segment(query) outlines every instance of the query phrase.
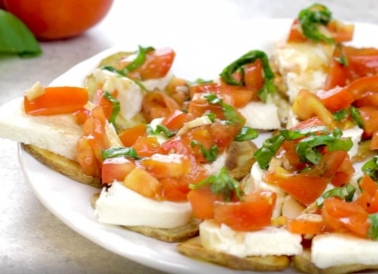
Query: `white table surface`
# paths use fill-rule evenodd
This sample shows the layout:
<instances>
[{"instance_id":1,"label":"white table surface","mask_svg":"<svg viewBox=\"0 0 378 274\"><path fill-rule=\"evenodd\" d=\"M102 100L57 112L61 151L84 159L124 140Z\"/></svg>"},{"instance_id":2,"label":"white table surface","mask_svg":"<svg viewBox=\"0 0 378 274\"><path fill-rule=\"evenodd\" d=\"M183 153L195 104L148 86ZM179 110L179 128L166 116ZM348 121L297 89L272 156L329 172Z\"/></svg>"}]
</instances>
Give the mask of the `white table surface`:
<instances>
[{"instance_id":1,"label":"white table surface","mask_svg":"<svg viewBox=\"0 0 378 274\"><path fill-rule=\"evenodd\" d=\"M45 85L77 63L126 39L141 40L159 36L163 42L166 37L183 39L200 31L211 31L212 24L255 18L294 18L299 10L311 4L309 0L194 0L190 1L178 0L115 0L110 12L102 22L81 36L69 40L41 43L44 54L37 58L23 59L16 57L0 57L0 105L14 98L22 96L23 91L39 80ZM138 264L110 252L96 245L70 229L53 215L38 201L24 177L17 158L17 144L9 140L0 139L0 273L147 273L162 273ZM378 2L374 0L355 1L351 0L334 0L332 1L317 1L328 6L333 12L335 18L359 22L378 24L376 13L378 9Z\"/></svg>"}]
</instances>

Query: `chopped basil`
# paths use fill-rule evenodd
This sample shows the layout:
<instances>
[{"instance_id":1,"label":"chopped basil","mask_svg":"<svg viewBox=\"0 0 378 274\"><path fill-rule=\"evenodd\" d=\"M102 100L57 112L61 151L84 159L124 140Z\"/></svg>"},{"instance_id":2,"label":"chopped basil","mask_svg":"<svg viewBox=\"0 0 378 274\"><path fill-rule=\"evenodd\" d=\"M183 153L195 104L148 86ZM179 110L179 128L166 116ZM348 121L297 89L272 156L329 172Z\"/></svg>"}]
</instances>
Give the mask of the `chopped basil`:
<instances>
[{"instance_id":1,"label":"chopped basil","mask_svg":"<svg viewBox=\"0 0 378 274\"><path fill-rule=\"evenodd\" d=\"M339 63L344 66L348 66L349 64L347 57L343 49L343 48L342 44L338 43L337 42L336 46L339 51L340 51L340 56L338 57L333 58Z\"/></svg>"},{"instance_id":2,"label":"chopped basil","mask_svg":"<svg viewBox=\"0 0 378 274\"><path fill-rule=\"evenodd\" d=\"M38 43L33 34L23 22L11 13L0 9L0 53L5 54L16 54L22 57L34 57L40 55L42 51Z\"/></svg>"},{"instance_id":3,"label":"chopped basil","mask_svg":"<svg viewBox=\"0 0 378 274\"><path fill-rule=\"evenodd\" d=\"M257 150L254 155L260 167L265 170L269 168L269 163L275 155L285 140L294 140L302 138L295 147L298 155L301 161L316 164L320 161L322 154L316 149L321 146L327 146L329 151L341 150L348 151L353 145L351 138L341 139L342 132L336 127L330 136L328 127L319 126L321 127L316 127L298 130L290 130L286 129L280 130L278 134L264 141L262 147Z\"/></svg>"},{"instance_id":4,"label":"chopped basil","mask_svg":"<svg viewBox=\"0 0 378 274\"><path fill-rule=\"evenodd\" d=\"M109 100L112 105L113 105L113 109L111 115L109 119L109 122L113 125L115 129L117 129L116 124L116 118L118 115L120 111L120 102L109 93L110 92L105 91L104 96L107 100Z\"/></svg>"},{"instance_id":5,"label":"chopped basil","mask_svg":"<svg viewBox=\"0 0 378 274\"><path fill-rule=\"evenodd\" d=\"M216 115L215 114L210 112L210 113L203 114L205 115L203 116L207 116L210 120L210 121L214 123L216 119Z\"/></svg>"},{"instance_id":6,"label":"chopped basil","mask_svg":"<svg viewBox=\"0 0 378 274\"><path fill-rule=\"evenodd\" d=\"M155 130L154 131L149 123L147 126L147 133L150 135L157 135L162 134L166 136L168 138L172 137L176 135L177 131L171 130L164 126L159 124L160 125L157 125Z\"/></svg>"},{"instance_id":7,"label":"chopped basil","mask_svg":"<svg viewBox=\"0 0 378 274\"><path fill-rule=\"evenodd\" d=\"M369 176L375 181L377 182L378 180L378 156L374 156L373 158L366 162L364 164L361 169L363 173Z\"/></svg>"},{"instance_id":8,"label":"chopped basil","mask_svg":"<svg viewBox=\"0 0 378 274\"><path fill-rule=\"evenodd\" d=\"M244 68L243 70L244 65L252 63L260 59L262 63L263 68L264 82L263 87L259 90L258 94L260 98L263 102L266 102L268 94L274 92L276 88L273 82L275 75L270 67L269 60L265 52L258 50L252 50L242 56L238 59L233 62L225 68L223 70L220 75L223 81L228 85L243 86L245 85L244 72ZM234 79L233 74L238 71L241 72L241 80Z\"/></svg>"},{"instance_id":9,"label":"chopped basil","mask_svg":"<svg viewBox=\"0 0 378 274\"><path fill-rule=\"evenodd\" d=\"M136 150L133 148L115 147L113 147L102 151L102 157L103 159L112 158L123 156L135 159L139 159L139 157L137 154Z\"/></svg>"},{"instance_id":10,"label":"chopped basil","mask_svg":"<svg viewBox=\"0 0 378 274\"><path fill-rule=\"evenodd\" d=\"M319 163L322 155L316 148L320 146L327 146L328 151L334 151L339 150L348 151L353 147L353 143L350 137L345 139L340 139L341 135L340 130L335 128L332 135L315 135L307 137L299 141L296 147L296 151L301 161L305 162L307 161L311 163L315 164Z\"/></svg>"},{"instance_id":11,"label":"chopped basil","mask_svg":"<svg viewBox=\"0 0 378 274\"><path fill-rule=\"evenodd\" d=\"M125 73L123 74L127 74L137 69L142 66L145 62L147 53L148 53L155 50L153 47L148 47L144 48L140 46L139 47L138 52L136 58L123 69L122 69Z\"/></svg>"},{"instance_id":12,"label":"chopped basil","mask_svg":"<svg viewBox=\"0 0 378 274\"><path fill-rule=\"evenodd\" d=\"M243 119L240 116L234 107L223 102L224 101L215 94L211 93L208 94L205 94L204 97L210 104L216 104L220 105L223 109L223 110L226 120L233 124L239 123L242 124L244 123Z\"/></svg>"},{"instance_id":13,"label":"chopped basil","mask_svg":"<svg viewBox=\"0 0 378 274\"><path fill-rule=\"evenodd\" d=\"M334 113L333 112L333 116L335 120L336 121L341 121L348 117L349 113L347 109L342 109L344 110L340 110Z\"/></svg>"},{"instance_id":14,"label":"chopped basil","mask_svg":"<svg viewBox=\"0 0 378 274\"><path fill-rule=\"evenodd\" d=\"M204 80L200 78L198 78L198 79L192 82L188 82L189 87L190 86L199 85L203 84L214 83L214 81L212 80Z\"/></svg>"},{"instance_id":15,"label":"chopped basil","mask_svg":"<svg viewBox=\"0 0 378 274\"><path fill-rule=\"evenodd\" d=\"M142 90L147 92L147 90L145 86L139 81L135 79L129 77L120 70L118 70L111 66L104 66L100 68L114 73L120 76L125 77L129 79L139 86Z\"/></svg>"},{"instance_id":16,"label":"chopped basil","mask_svg":"<svg viewBox=\"0 0 378 274\"><path fill-rule=\"evenodd\" d=\"M327 26L330 21L331 21L332 17L332 13L328 8L323 5L319 4L314 4L308 8L301 10L298 16L299 22L304 36L313 41L316 42L334 43L333 39L321 33L319 29L319 25Z\"/></svg>"},{"instance_id":17,"label":"chopped basil","mask_svg":"<svg viewBox=\"0 0 378 274\"><path fill-rule=\"evenodd\" d=\"M227 169L223 166L218 173L210 176L206 179L202 181L197 184L190 184L189 187L191 189L196 189L207 184L211 184L211 189L213 193L222 195L224 201L231 201L235 194L238 199L242 201L243 191L240 186L239 182L232 178L228 173Z\"/></svg>"},{"instance_id":18,"label":"chopped basil","mask_svg":"<svg viewBox=\"0 0 378 274\"><path fill-rule=\"evenodd\" d=\"M218 153L218 146L215 144L208 150L207 151L203 144L196 140L192 140L191 142L191 146L193 147L198 146L200 147L201 152L205 158L208 162L213 162L216 160Z\"/></svg>"},{"instance_id":19,"label":"chopped basil","mask_svg":"<svg viewBox=\"0 0 378 274\"><path fill-rule=\"evenodd\" d=\"M368 238L375 240L378 240L378 213L374 213L376 214L370 214L368 218L369 218L370 225L369 227L368 234Z\"/></svg>"},{"instance_id":20,"label":"chopped basil","mask_svg":"<svg viewBox=\"0 0 378 274\"><path fill-rule=\"evenodd\" d=\"M318 207L319 207L323 206L324 200L331 197L337 197L348 202L352 202L356 189L352 184L347 184L346 186L342 187L336 187L327 191L320 197L316 200L316 203Z\"/></svg>"},{"instance_id":21,"label":"chopped basil","mask_svg":"<svg viewBox=\"0 0 378 274\"><path fill-rule=\"evenodd\" d=\"M362 129L364 129L364 122L361 117L361 115L358 109L352 106L353 107L350 107L349 111L352 118L356 125Z\"/></svg>"},{"instance_id":22,"label":"chopped basil","mask_svg":"<svg viewBox=\"0 0 378 274\"><path fill-rule=\"evenodd\" d=\"M248 127L242 127L239 132L235 138L234 141L240 142L254 139L258 137L259 135L259 134L258 130Z\"/></svg>"}]
</instances>

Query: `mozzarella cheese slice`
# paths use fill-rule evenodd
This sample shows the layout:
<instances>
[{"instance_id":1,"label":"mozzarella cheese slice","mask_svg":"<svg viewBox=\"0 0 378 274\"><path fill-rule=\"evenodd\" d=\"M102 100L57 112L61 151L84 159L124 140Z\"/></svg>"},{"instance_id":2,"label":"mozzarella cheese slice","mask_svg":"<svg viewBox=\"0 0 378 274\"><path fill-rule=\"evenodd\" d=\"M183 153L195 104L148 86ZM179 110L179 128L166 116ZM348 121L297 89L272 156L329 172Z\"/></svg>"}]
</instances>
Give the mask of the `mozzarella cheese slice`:
<instances>
[{"instance_id":1,"label":"mozzarella cheese slice","mask_svg":"<svg viewBox=\"0 0 378 274\"><path fill-rule=\"evenodd\" d=\"M278 114L278 109L276 105L272 103L254 102L249 102L245 107L237 109L246 119L246 126L257 129L265 130L280 129L280 120Z\"/></svg>"},{"instance_id":2,"label":"mozzarella cheese slice","mask_svg":"<svg viewBox=\"0 0 378 274\"><path fill-rule=\"evenodd\" d=\"M329 234L324 234L318 235L313 238L311 250L311 261L318 267L322 269L335 266L339 266L353 264L374 265L378 265L378 241L375 241L361 238L347 234L342 234L333 233Z\"/></svg>"},{"instance_id":3,"label":"mozzarella cheese slice","mask_svg":"<svg viewBox=\"0 0 378 274\"><path fill-rule=\"evenodd\" d=\"M343 137L351 137L352 143L353 141L353 146L348 152L348 153L351 159L352 158L357 155L358 151L359 143L361 140L363 132L363 129L359 128L358 126L354 126L354 127L344 130L343 131Z\"/></svg>"},{"instance_id":4,"label":"mozzarella cheese slice","mask_svg":"<svg viewBox=\"0 0 378 274\"><path fill-rule=\"evenodd\" d=\"M200 231L200 236L201 242L204 248L226 253L232 255L243 258L249 256L287 255L294 255L302 253L301 237L300 235L291 233L284 228L270 227L266 227L258 231L250 232L245 232L235 231L223 224L219 224L213 220L206 220L201 223L199 227Z\"/></svg>"},{"instance_id":5,"label":"mozzarella cheese slice","mask_svg":"<svg viewBox=\"0 0 378 274\"><path fill-rule=\"evenodd\" d=\"M186 225L191 217L192 212L190 204L188 202L178 203L167 201L156 201L145 197L127 188L120 182L114 182L109 189L103 188L99 198L96 203L95 212L98 218L99 222L110 224L129 226L146 226L156 228L174 228Z\"/></svg>"}]
</instances>

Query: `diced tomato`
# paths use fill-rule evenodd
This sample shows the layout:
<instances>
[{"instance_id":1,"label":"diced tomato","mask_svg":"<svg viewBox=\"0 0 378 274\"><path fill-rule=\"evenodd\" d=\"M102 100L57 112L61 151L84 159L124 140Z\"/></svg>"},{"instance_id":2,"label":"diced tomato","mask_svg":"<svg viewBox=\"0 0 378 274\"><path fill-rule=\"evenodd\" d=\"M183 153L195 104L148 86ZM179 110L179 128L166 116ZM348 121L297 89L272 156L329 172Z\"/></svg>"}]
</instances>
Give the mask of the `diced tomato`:
<instances>
[{"instance_id":1,"label":"diced tomato","mask_svg":"<svg viewBox=\"0 0 378 274\"><path fill-rule=\"evenodd\" d=\"M324 105L321 101L316 95L305 89L301 89L293 103L292 111L298 116L298 118L302 120L306 120L317 116L321 120L328 126L333 129L335 127L335 123L333 115Z\"/></svg>"},{"instance_id":2,"label":"diced tomato","mask_svg":"<svg viewBox=\"0 0 378 274\"><path fill-rule=\"evenodd\" d=\"M300 122L294 126L289 129L294 130L310 128L315 127L326 126L325 122L324 122L318 117L313 117L311 118L310 118Z\"/></svg>"},{"instance_id":3,"label":"diced tomato","mask_svg":"<svg viewBox=\"0 0 378 274\"><path fill-rule=\"evenodd\" d=\"M371 150L378 150L378 131L376 131L372 134L374 135L372 136L369 148Z\"/></svg>"},{"instance_id":4,"label":"diced tomato","mask_svg":"<svg viewBox=\"0 0 378 274\"><path fill-rule=\"evenodd\" d=\"M83 108L79 110L73 113L73 114L78 125L83 125L90 115L90 110L85 108Z\"/></svg>"},{"instance_id":5,"label":"diced tomato","mask_svg":"<svg viewBox=\"0 0 378 274\"><path fill-rule=\"evenodd\" d=\"M377 213L378 211L378 185L370 176L365 174L361 181L360 181L359 185L362 192L358 198L357 197L356 203L363 207L368 213Z\"/></svg>"},{"instance_id":6,"label":"diced tomato","mask_svg":"<svg viewBox=\"0 0 378 274\"><path fill-rule=\"evenodd\" d=\"M161 118L166 117L172 112L176 110L180 109L180 107L175 100L166 94L162 92L158 91L154 91L146 94L144 97L142 105L142 111L145 117L149 122L156 118Z\"/></svg>"},{"instance_id":7,"label":"diced tomato","mask_svg":"<svg viewBox=\"0 0 378 274\"><path fill-rule=\"evenodd\" d=\"M339 87L338 87L325 91L320 90L316 94L321 100L321 101L331 112L335 112L344 109L349 108L354 100L354 98L351 93L347 90L343 88Z\"/></svg>"},{"instance_id":8,"label":"diced tomato","mask_svg":"<svg viewBox=\"0 0 378 274\"><path fill-rule=\"evenodd\" d=\"M131 147L135 143L138 138L142 136L146 137L147 135L147 128L146 124L142 124L123 130L118 136L125 147Z\"/></svg>"},{"instance_id":9,"label":"diced tomato","mask_svg":"<svg viewBox=\"0 0 378 274\"><path fill-rule=\"evenodd\" d=\"M290 29L287 41L290 42L305 42L307 39L303 34L300 24L298 19L295 19L292 24Z\"/></svg>"},{"instance_id":10,"label":"diced tomato","mask_svg":"<svg viewBox=\"0 0 378 274\"><path fill-rule=\"evenodd\" d=\"M275 183L295 199L304 205L308 206L312 203L319 197L320 197L326 188L329 179L319 176L315 176L307 175L304 173L298 173L300 174L295 174L288 177L279 179Z\"/></svg>"},{"instance_id":11,"label":"diced tomato","mask_svg":"<svg viewBox=\"0 0 378 274\"><path fill-rule=\"evenodd\" d=\"M219 197L211 191L210 186L211 185L206 185L199 188L190 191L187 196L189 202L190 202L193 212L193 214L196 218L201 219L213 219L214 217L214 202L221 199L221 197Z\"/></svg>"},{"instance_id":12,"label":"diced tomato","mask_svg":"<svg viewBox=\"0 0 378 274\"><path fill-rule=\"evenodd\" d=\"M353 105L357 106L355 107L371 106L378 107L378 92L376 93L368 93L360 99L356 100Z\"/></svg>"},{"instance_id":13,"label":"diced tomato","mask_svg":"<svg viewBox=\"0 0 378 274\"><path fill-rule=\"evenodd\" d=\"M180 202L187 201L187 196L190 190L187 184L183 183L179 180L174 178L165 178L160 180L163 190L163 194L164 198L170 201L176 202Z\"/></svg>"},{"instance_id":14,"label":"diced tomato","mask_svg":"<svg viewBox=\"0 0 378 274\"><path fill-rule=\"evenodd\" d=\"M161 147L163 154L175 153L184 155L190 157L188 156L192 155L190 145L187 141L187 140L182 138L182 136L176 136L169 139L162 144Z\"/></svg>"},{"instance_id":15,"label":"diced tomato","mask_svg":"<svg viewBox=\"0 0 378 274\"><path fill-rule=\"evenodd\" d=\"M359 205L355 203L349 203L341 200L337 198L329 198L325 199L321 212L327 231L344 233L349 232L353 233L361 237L366 238L370 225L368 219L368 213Z\"/></svg>"},{"instance_id":16,"label":"diced tomato","mask_svg":"<svg viewBox=\"0 0 378 274\"><path fill-rule=\"evenodd\" d=\"M135 164L132 160L122 157L117 157L115 158L108 158L103 161L102 165L101 176L103 185L104 184L110 184L114 182L114 180L123 182L123 181L128 174L135 168Z\"/></svg>"},{"instance_id":17,"label":"diced tomato","mask_svg":"<svg viewBox=\"0 0 378 274\"><path fill-rule=\"evenodd\" d=\"M172 49L168 48L162 48L149 52L146 56L146 60L143 65L129 74L130 77L142 80L154 79L159 78L166 76L172 65L175 57L175 53Z\"/></svg>"},{"instance_id":18,"label":"diced tomato","mask_svg":"<svg viewBox=\"0 0 378 274\"><path fill-rule=\"evenodd\" d=\"M257 192L252 192L244 196L244 201L236 202L224 202L216 201L214 204L214 220L220 224L225 224L235 230L240 231L256 231L266 226L270 225L273 210L276 200L276 193L267 191L255 191Z\"/></svg>"},{"instance_id":19,"label":"diced tomato","mask_svg":"<svg viewBox=\"0 0 378 274\"><path fill-rule=\"evenodd\" d=\"M228 147L233 140L234 140L240 129L240 126L231 124L226 124L218 122L213 122L215 123L211 124L210 129L211 134L214 138L214 140L220 150L223 151L224 148Z\"/></svg>"},{"instance_id":20,"label":"diced tomato","mask_svg":"<svg viewBox=\"0 0 378 274\"><path fill-rule=\"evenodd\" d=\"M213 135L211 133L210 129L210 125L203 125L205 126L201 126L190 129L187 133L184 134L183 138L184 138L188 139L188 143L195 141L199 143L198 145L191 145L192 154L194 155L197 160L198 161L202 163L207 163L208 161L205 157L204 153L202 152L201 145L202 145L205 150L208 151L214 146L215 142Z\"/></svg>"},{"instance_id":21,"label":"diced tomato","mask_svg":"<svg viewBox=\"0 0 378 274\"><path fill-rule=\"evenodd\" d=\"M104 114L107 120L109 120L113 111L114 107L114 106L109 99L108 99L104 96L105 92L104 90L100 89L96 92L96 94L93 103L102 107ZM115 91L110 95L113 97L117 97L118 92L116 91Z\"/></svg>"},{"instance_id":22,"label":"diced tomato","mask_svg":"<svg viewBox=\"0 0 378 274\"><path fill-rule=\"evenodd\" d=\"M370 176L365 174L361 181L360 181L359 185L362 191L367 193L372 196L376 195L375 194L378 190L378 185Z\"/></svg>"},{"instance_id":23,"label":"diced tomato","mask_svg":"<svg viewBox=\"0 0 378 274\"><path fill-rule=\"evenodd\" d=\"M210 104L206 99L201 97L199 94L195 94L189 104L188 108L188 112L194 116L195 118L200 117L207 113L214 113L218 119L225 120L224 112L222 107L223 106Z\"/></svg>"},{"instance_id":24,"label":"diced tomato","mask_svg":"<svg viewBox=\"0 0 378 274\"><path fill-rule=\"evenodd\" d=\"M220 94L225 94L231 97L233 100L232 106L236 108L240 108L246 106L252 99L253 97L258 98L258 96L256 96L257 92L256 90L242 86L234 86L223 84L222 84L220 88Z\"/></svg>"},{"instance_id":25,"label":"diced tomato","mask_svg":"<svg viewBox=\"0 0 378 274\"><path fill-rule=\"evenodd\" d=\"M165 126L169 129L173 130L177 130L181 129L184 125L184 123L191 121L195 119L191 114L183 112L184 111L178 110L174 110L169 116L165 117L161 124Z\"/></svg>"},{"instance_id":26,"label":"diced tomato","mask_svg":"<svg viewBox=\"0 0 378 274\"><path fill-rule=\"evenodd\" d=\"M355 171L355 170L351 161L349 155L347 155L341 165L332 179L331 182L334 186L338 187L346 185L350 180L352 177Z\"/></svg>"},{"instance_id":27,"label":"diced tomato","mask_svg":"<svg viewBox=\"0 0 378 274\"><path fill-rule=\"evenodd\" d=\"M378 92L378 75L374 76L363 77L358 79L350 83L346 88L352 95L356 101L362 98L367 95L370 95L371 93Z\"/></svg>"},{"instance_id":28,"label":"diced tomato","mask_svg":"<svg viewBox=\"0 0 378 274\"><path fill-rule=\"evenodd\" d=\"M378 75L378 48L358 48L349 46L345 46L344 49L348 62L349 77L350 81L352 81L358 78L369 76Z\"/></svg>"},{"instance_id":29,"label":"diced tomato","mask_svg":"<svg viewBox=\"0 0 378 274\"><path fill-rule=\"evenodd\" d=\"M161 152L161 148L159 143L156 137L154 136L139 136L135 142L131 147L135 149L137 153L138 156L143 157L149 157L153 155Z\"/></svg>"},{"instance_id":30,"label":"diced tomato","mask_svg":"<svg viewBox=\"0 0 378 274\"><path fill-rule=\"evenodd\" d=\"M347 66L341 63L340 62L339 58L343 57L347 59L347 57L341 55L344 54L345 56L344 47L342 46L336 46L332 58L329 65L328 70L326 81L324 87L325 91L333 89L337 87L343 87L348 83L349 77L349 66Z\"/></svg>"},{"instance_id":31,"label":"diced tomato","mask_svg":"<svg viewBox=\"0 0 378 274\"><path fill-rule=\"evenodd\" d=\"M255 95L251 98L256 99L257 99L257 93L262 87L264 83L263 71L263 67L262 63L260 59L258 59L253 63L244 65L244 78L245 86L250 89L254 91L255 91Z\"/></svg>"},{"instance_id":32,"label":"diced tomato","mask_svg":"<svg viewBox=\"0 0 378 274\"><path fill-rule=\"evenodd\" d=\"M100 177L101 173L101 164L97 159L95 155L89 142L89 140L88 136L83 136L78 139L78 140L76 148L77 148L77 159L84 173L85 174L89 176Z\"/></svg>"},{"instance_id":33,"label":"diced tomato","mask_svg":"<svg viewBox=\"0 0 378 274\"><path fill-rule=\"evenodd\" d=\"M163 200L162 195L163 189L161 183L153 176L147 171L139 167L135 167L126 177L124 180L124 185L130 189L148 198L159 200Z\"/></svg>"},{"instance_id":34,"label":"diced tomato","mask_svg":"<svg viewBox=\"0 0 378 274\"><path fill-rule=\"evenodd\" d=\"M193 98L195 94L200 93L210 93L219 94L220 92L221 87L218 83L212 82L208 82L210 83L203 83L191 85L189 89L190 91L190 98Z\"/></svg>"},{"instance_id":35,"label":"diced tomato","mask_svg":"<svg viewBox=\"0 0 378 274\"><path fill-rule=\"evenodd\" d=\"M189 100L189 88L188 83L186 80L175 77L173 77L168 84L165 90L166 93L170 96L182 107L185 101Z\"/></svg>"},{"instance_id":36,"label":"diced tomato","mask_svg":"<svg viewBox=\"0 0 378 274\"><path fill-rule=\"evenodd\" d=\"M321 221L314 221L302 219L291 219L287 220L286 225L287 230L293 233L305 235L306 234L313 234L311 235L319 234L323 231L324 227L324 223Z\"/></svg>"},{"instance_id":37,"label":"diced tomato","mask_svg":"<svg viewBox=\"0 0 378 274\"><path fill-rule=\"evenodd\" d=\"M30 101L24 95L24 104L25 112L29 115L49 115L66 114L73 113L76 111L81 110L88 101L88 91L86 88L76 87L45 87L42 95Z\"/></svg>"},{"instance_id":38,"label":"diced tomato","mask_svg":"<svg viewBox=\"0 0 378 274\"><path fill-rule=\"evenodd\" d=\"M178 179L191 170L190 160L186 156L176 157L174 159L170 158L171 156L159 154L155 154L151 157L147 157L140 160L139 163L142 166L151 174L158 179L167 178L169 177Z\"/></svg>"},{"instance_id":39,"label":"diced tomato","mask_svg":"<svg viewBox=\"0 0 378 274\"><path fill-rule=\"evenodd\" d=\"M364 128L364 132L363 137L366 138L371 138L374 133L374 132L378 131L378 123L376 123L376 122L378 118L378 109L374 107L360 107L362 108L358 108L362 121L363 119Z\"/></svg>"}]
</instances>

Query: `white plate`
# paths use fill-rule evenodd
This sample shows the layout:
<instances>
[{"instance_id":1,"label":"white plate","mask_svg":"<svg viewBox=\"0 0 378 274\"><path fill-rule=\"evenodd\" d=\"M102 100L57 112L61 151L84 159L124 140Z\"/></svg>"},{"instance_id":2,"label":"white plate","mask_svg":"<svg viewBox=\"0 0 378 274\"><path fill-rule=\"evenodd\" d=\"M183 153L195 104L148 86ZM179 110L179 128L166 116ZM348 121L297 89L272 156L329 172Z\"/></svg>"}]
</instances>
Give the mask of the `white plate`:
<instances>
[{"instance_id":1,"label":"white plate","mask_svg":"<svg viewBox=\"0 0 378 274\"><path fill-rule=\"evenodd\" d=\"M22 149L19 148L19 160L25 175L36 195L44 205L48 209L69 227L99 245L115 253L147 266L168 272L177 273L212 273L225 274L238 272L223 267L190 259L176 252L176 245L162 242L134 233L120 227L101 224L94 218L90 202L91 195L100 191L99 190L76 182L51 170L37 161ZM198 35L187 40L177 39L173 36L162 43L160 39L145 37L133 42L128 36L129 42L101 53L79 64L52 82L52 86L67 85L81 86L86 75L90 73L97 65L101 59L114 52L121 50L129 51L136 49L138 44L145 46L151 45L155 47L168 46L173 48L177 55L174 66L172 71L178 76L192 81L198 78L211 79L217 76L225 66L249 50L258 49L271 53L273 47L273 43L286 35L292 20L245 20L230 22L221 26L215 26L210 33L204 33L199 30L192 30L192 34ZM378 46L378 36L370 34L378 32L378 26L364 24L356 24L354 44L360 46ZM284 272L292 272L292 269L288 269Z\"/></svg>"}]
</instances>

